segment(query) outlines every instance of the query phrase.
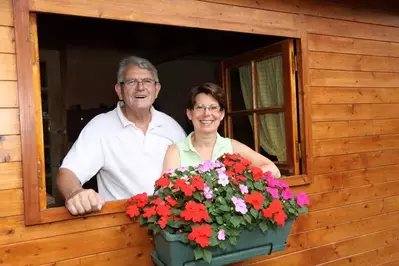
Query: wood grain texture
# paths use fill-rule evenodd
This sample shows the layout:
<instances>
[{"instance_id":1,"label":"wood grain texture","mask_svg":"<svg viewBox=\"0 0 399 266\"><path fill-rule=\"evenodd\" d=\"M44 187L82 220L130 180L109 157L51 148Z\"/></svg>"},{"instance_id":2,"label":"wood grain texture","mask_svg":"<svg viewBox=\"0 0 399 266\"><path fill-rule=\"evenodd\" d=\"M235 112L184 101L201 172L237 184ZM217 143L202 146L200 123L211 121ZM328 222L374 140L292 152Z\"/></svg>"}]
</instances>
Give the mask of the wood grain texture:
<instances>
[{"instance_id":1,"label":"wood grain texture","mask_svg":"<svg viewBox=\"0 0 399 266\"><path fill-rule=\"evenodd\" d=\"M385 182L392 181L399 179L399 164L395 164L397 165L392 165L380 167L363 169L359 170L344 172L337 174L341 175L343 187L347 188L352 187Z\"/></svg>"},{"instance_id":2,"label":"wood grain texture","mask_svg":"<svg viewBox=\"0 0 399 266\"><path fill-rule=\"evenodd\" d=\"M16 80L16 59L14 54L0 54L0 80L5 80L9 81L12 80Z\"/></svg>"},{"instance_id":3,"label":"wood grain texture","mask_svg":"<svg viewBox=\"0 0 399 266\"><path fill-rule=\"evenodd\" d=\"M382 56L399 57L399 43L392 42L380 41L357 39L324 35L316 34L309 34L309 50L314 51L342 53L354 54L359 55L378 56ZM326 33L328 34L328 30Z\"/></svg>"},{"instance_id":4,"label":"wood grain texture","mask_svg":"<svg viewBox=\"0 0 399 266\"><path fill-rule=\"evenodd\" d=\"M317 104L325 104L360 103L399 103L399 88L367 88L363 87L359 88L353 87L312 87L311 94L311 99L312 103Z\"/></svg>"},{"instance_id":5,"label":"wood grain texture","mask_svg":"<svg viewBox=\"0 0 399 266\"><path fill-rule=\"evenodd\" d=\"M345 54L326 52L311 52L309 55L309 64L310 68L315 69L341 70L356 71L388 72L399 73L399 58L389 57L358 55Z\"/></svg>"},{"instance_id":6,"label":"wood grain texture","mask_svg":"<svg viewBox=\"0 0 399 266\"><path fill-rule=\"evenodd\" d=\"M360 137L355 137L334 139L315 140L313 144L313 148L314 156L325 156L345 154L364 152L397 149L399 149L399 134L395 134L393 135L379 135Z\"/></svg>"},{"instance_id":7,"label":"wood grain texture","mask_svg":"<svg viewBox=\"0 0 399 266\"><path fill-rule=\"evenodd\" d=\"M346 171L359 169L363 169L371 167L376 167L394 165L398 164L399 156L399 150L386 150L384 151L380 151L360 153L344 155L340 155L314 158L313 162L314 172L316 174L323 174L335 172L340 171Z\"/></svg>"},{"instance_id":8,"label":"wood grain texture","mask_svg":"<svg viewBox=\"0 0 399 266\"><path fill-rule=\"evenodd\" d=\"M0 101L0 108L11 108L18 107L18 97L17 82L15 81L0 81L0 96L1 94Z\"/></svg>"},{"instance_id":9,"label":"wood grain texture","mask_svg":"<svg viewBox=\"0 0 399 266\"><path fill-rule=\"evenodd\" d=\"M5 26L11 26L13 25L12 6L12 0L2 0L4 1L0 1L0 25Z\"/></svg>"},{"instance_id":10,"label":"wood grain texture","mask_svg":"<svg viewBox=\"0 0 399 266\"><path fill-rule=\"evenodd\" d=\"M15 45L14 32L14 28L12 27L0 26L0 53L15 53Z\"/></svg>"},{"instance_id":11,"label":"wood grain texture","mask_svg":"<svg viewBox=\"0 0 399 266\"><path fill-rule=\"evenodd\" d=\"M20 136L18 135L5 135L1 136L0 137L0 163L4 163L12 161L21 161L21 143Z\"/></svg>"},{"instance_id":12,"label":"wood grain texture","mask_svg":"<svg viewBox=\"0 0 399 266\"><path fill-rule=\"evenodd\" d=\"M336 121L355 120L384 119L399 118L399 111L398 113L399 104L337 104L333 105L312 105L312 118L314 122L319 121Z\"/></svg>"},{"instance_id":13,"label":"wood grain texture","mask_svg":"<svg viewBox=\"0 0 399 266\"><path fill-rule=\"evenodd\" d=\"M0 199L2 202L6 202L6 204L0 204L0 217L6 217L15 215L19 215L23 214L23 196L22 189L11 189L9 190L4 190L0 191ZM0 258L2 258L1 255Z\"/></svg>"},{"instance_id":14,"label":"wood grain texture","mask_svg":"<svg viewBox=\"0 0 399 266\"><path fill-rule=\"evenodd\" d=\"M248 9L220 4L195 1L175 0L148 0L144 2L139 0L131 1L121 0L117 3L111 2L91 0L87 1L83 4L78 0L59 0L49 2L45 0L30 0L31 10L35 11L76 15L130 21L137 21L151 23L202 28L209 28L222 30L246 32L291 37L299 37L298 22L298 15L271 11Z\"/></svg>"},{"instance_id":15,"label":"wood grain texture","mask_svg":"<svg viewBox=\"0 0 399 266\"><path fill-rule=\"evenodd\" d=\"M11 162L7 163L0 163L0 190L5 190L18 188L22 188L22 169L21 162ZM5 200L7 199L2 199Z\"/></svg>"},{"instance_id":16,"label":"wood grain texture","mask_svg":"<svg viewBox=\"0 0 399 266\"><path fill-rule=\"evenodd\" d=\"M19 123L19 110L16 108L9 108L5 109L0 109L0 135L13 135L20 134Z\"/></svg>"}]
</instances>

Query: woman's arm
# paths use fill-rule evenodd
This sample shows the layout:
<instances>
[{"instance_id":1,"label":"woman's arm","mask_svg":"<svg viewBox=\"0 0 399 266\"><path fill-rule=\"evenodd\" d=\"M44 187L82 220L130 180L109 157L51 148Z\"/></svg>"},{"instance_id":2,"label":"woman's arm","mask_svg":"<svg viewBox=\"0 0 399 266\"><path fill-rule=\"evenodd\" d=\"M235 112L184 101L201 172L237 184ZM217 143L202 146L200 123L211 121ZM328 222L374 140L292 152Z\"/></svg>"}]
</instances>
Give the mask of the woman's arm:
<instances>
[{"instance_id":1,"label":"woman's arm","mask_svg":"<svg viewBox=\"0 0 399 266\"><path fill-rule=\"evenodd\" d=\"M271 171L273 177L277 178L281 178L281 173L277 167L274 163L264 156L254 151L254 150L242 143L233 139L232 140L233 153L238 153L245 157L247 159L251 161L253 165L254 165L261 168L263 172Z\"/></svg>"},{"instance_id":2,"label":"woman's arm","mask_svg":"<svg viewBox=\"0 0 399 266\"><path fill-rule=\"evenodd\" d=\"M165 154L164 160L163 163L162 173L163 173L170 169L174 169L173 170L180 167L180 158L178 148L176 144L172 144L174 145L169 146Z\"/></svg>"}]
</instances>

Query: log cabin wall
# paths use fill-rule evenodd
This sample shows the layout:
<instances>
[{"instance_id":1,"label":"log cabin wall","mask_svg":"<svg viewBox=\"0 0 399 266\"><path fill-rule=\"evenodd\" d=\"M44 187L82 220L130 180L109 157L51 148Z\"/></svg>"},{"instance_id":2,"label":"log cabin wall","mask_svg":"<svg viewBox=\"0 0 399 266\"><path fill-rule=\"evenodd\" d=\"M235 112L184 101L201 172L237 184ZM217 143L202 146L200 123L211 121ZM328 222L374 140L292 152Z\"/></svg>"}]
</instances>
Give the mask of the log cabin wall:
<instances>
[{"instance_id":1,"label":"log cabin wall","mask_svg":"<svg viewBox=\"0 0 399 266\"><path fill-rule=\"evenodd\" d=\"M98 17L118 18L112 8L133 6L160 16L157 22L202 27L215 27L261 33L265 27L274 29L276 33L299 32L300 37L304 38L303 63L306 106L312 118L308 133L313 137L308 152L311 162L312 184L295 188L310 193L312 204L309 215L297 221L288 240L289 247L285 251L269 256L259 257L237 265L252 263L259 265L399 265L399 42L399 17L376 9L358 8L333 3L309 1L294 1L216 0L212 1L172 0L122 1L85 1L86 6L78 5L79 1L55 1L35 0L30 2L34 10ZM151 265L149 252L153 249L145 231L130 223L123 213L78 219L26 227L24 223L20 132L12 0L2 0L0 4L0 265ZM137 13L121 19L146 21L146 17ZM268 15L278 19L270 22Z\"/></svg>"}]
</instances>

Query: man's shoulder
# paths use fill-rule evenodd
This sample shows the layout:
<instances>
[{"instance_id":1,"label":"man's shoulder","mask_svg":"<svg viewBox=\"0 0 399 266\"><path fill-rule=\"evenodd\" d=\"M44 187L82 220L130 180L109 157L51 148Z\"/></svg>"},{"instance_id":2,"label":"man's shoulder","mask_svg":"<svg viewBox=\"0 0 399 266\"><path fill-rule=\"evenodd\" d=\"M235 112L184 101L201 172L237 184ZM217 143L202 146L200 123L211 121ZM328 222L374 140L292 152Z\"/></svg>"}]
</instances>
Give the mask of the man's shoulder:
<instances>
[{"instance_id":1,"label":"man's shoulder","mask_svg":"<svg viewBox=\"0 0 399 266\"><path fill-rule=\"evenodd\" d=\"M86 126L87 128L91 128L95 130L99 130L103 131L103 129L108 129L108 130L116 126L118 126L118 122L120 123L118 120L118 117L115 109L114 109L107 112L99 114L94 117L88 122Z\"/></svg>"}]
</instances>

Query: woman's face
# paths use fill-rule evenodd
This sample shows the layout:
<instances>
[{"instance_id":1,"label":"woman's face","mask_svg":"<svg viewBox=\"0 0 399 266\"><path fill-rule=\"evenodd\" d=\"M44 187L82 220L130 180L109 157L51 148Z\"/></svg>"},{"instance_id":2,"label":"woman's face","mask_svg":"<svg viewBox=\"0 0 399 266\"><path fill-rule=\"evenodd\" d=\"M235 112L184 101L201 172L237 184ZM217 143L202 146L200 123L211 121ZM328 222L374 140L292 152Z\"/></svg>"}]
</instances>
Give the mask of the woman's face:
<instances>
[{"instance_id":1,"label":"woman's face","mask_svg":"<svg viewBox=\"0 0 399 266\"><path fill-rule=\"evenodd\" d=\"M187 110L187 114L188 118L192 121L193 125L195 131L200 132L206 133L217 132L219 126L221 121L224 117L224 111L225 110L221 111L220 106L216 99L215 99L210 95L201 93L196 96L193 110Z\"/></svg>"}]
</instances>

